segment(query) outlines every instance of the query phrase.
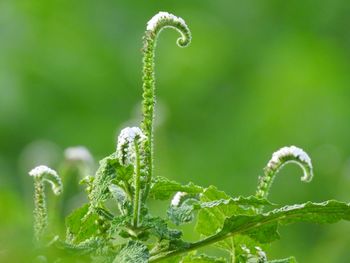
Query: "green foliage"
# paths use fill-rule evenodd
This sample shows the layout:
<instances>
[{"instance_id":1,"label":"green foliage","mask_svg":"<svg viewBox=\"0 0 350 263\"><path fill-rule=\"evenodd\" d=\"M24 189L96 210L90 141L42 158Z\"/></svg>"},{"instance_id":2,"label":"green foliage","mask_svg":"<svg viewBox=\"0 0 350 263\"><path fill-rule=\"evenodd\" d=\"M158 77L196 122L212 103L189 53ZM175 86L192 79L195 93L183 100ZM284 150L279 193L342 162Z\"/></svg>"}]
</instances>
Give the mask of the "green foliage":
<instances>
[{"instance_id":1,"label":"green foliage","mask_svg":"<svg viewBox=\"0 0 350 263\"><path fill-rule=\"evenodd\" d=\"M251 202L252 197L246 199L252 204L248 206L244 203L241 205L222 191L218 191L215 187L212 186L206 189L201 197L201 201L208 203L212 203L217 202L217 205L213 206L209 206L199 211L196 226L196 231L202 235L206 237L213 235L222 229L224 221L228 218L234 215L251 215L255 214L256 208L261 205L261 201ZM216 244L219 248L226 250L230 253L234 253L235 247L235 241L233 237L229 237L226 239L221 241ZM220 202L215 201L219 200Z\"/></svg>"},{"instance_id":2,"label":"green foliage","mask_svg":"<svg viewBox=\"0 0 350 263\"><path fill-rule=\"evenodd\" d=\"M77 257L83 255L92 262L116 263L176 262L189 263L207 263L216 262L249 263L296 262L293 258L269 261L265 251L270 243L280 238L278 231L279 226L302 222L322 224L333 223L343 220L350 221L350 204L332 200L320 203L307 202L303 204L277 207L266 199L275 175L285 164L292 162L298 164L304 171L303 181L310 181L312 177L312 167L310 158L304 151L294 146L283 148L274 153L265 170L265 175L259 179L257 195L245 197L233 197L219 190L215 186L201 187L191 183L183 184L160 177L153 177L153 125L155 97L154 74L154 50L158 34L163 28L170 27L179 31L182 37L177 41L180 46L187 46L191 39L190 31L183 20L170 14L162 12L151 19L148 25L144 41L143 98L143 120L141 124L142 129L135 127L123 129L119 137L116 152L103 159L94 177L89 176L81 181L86 184L88 203L74 210L66 219L66 237L62 239L58 236L45 244L41 243L41 258L52 255L46 251L57 251L57 260L64 258L66 253ZM36 235L40 232L40 240L43 235L47 220L43 186L43 180L49 181L57 195L63 189L58 175L49 168L45 168L44 173L30 172L35 178L36 193L35 198L38 207L35 211L35 218L40 211L40 224L35 224ZM201 235L200 241L190 242L183 239L181 230L169 228L170 223L177 225L187 223L196 220L195 230ZM146 205L149 198L170 202L166 218L153 216ZM227 258L217 258L202 254L197 254L198 250L209 246L219 248L227 253ZM42 174L49 174L52 178L44 178ZM276 208L267 212L262 211L272 208Z\"/></svg>"},{"instance_id":3,"label":"green foliage","mask_svg":"<svg viewBox=\"0 0 350 263\"><path fill-rule=\"evenodd\" d=\"M268 263L297 263L297 262L294 257L291 257L289 258L277 260L268 261Z\"/></svg>"},{"instance_id":4,"label":"green foliage","mask_svg":"<svg viewBox=\"0 0 350 263\"><path fill-rule=\"evenodd\" d=\"M96 222L99 218L98 214L94 213L88 213L89 209L89 205L87 204L73 211L66 219L67 235L67 239L72 243L77 244L90 238L96 235L98 231L98 227Z\"/></svg>"},{"instance_id":5,"label":"green foliage","mask_svg":"<svg viewBox=\"0 0 350 263\"><path fill-rule=\"evenodd\" d=\"M208 256L203 254L199 255L197 255L193 253L189 253L189 255L185 256L182 260L181 262L186 263L225 263L226 261L225 259L221 258L217 258Z\"/></svg>"},{"instance_id":6,"label":"green foliage","mask_svg":"<svg viewBox=\"0 0 350 263\"><path fill-rule=\"evenodd\" d=\"M109 198L109 185L118 177L122 177L126 181L131 177L131 173L117 173L117 170L123 170L125 169L120 169L121 165L118 160L116 154L113 154L100 161L100 166L96 173L96 175L89 190L89 199L91 202L91 208L97 207L101 205L105 201Z\"/></svg>"},{"instance_id":7,"label":"green foliage","mask_svg":"<svg viewBox=\"0 0 350 263\"><path fill-rule=\"evenodd\" d=\"M198 194L202 192L203 188L192 183L189 183L185 185L175 181L169 180L167 178L161 177L157 177L152 180L150 192L150 198L162 200L166 200L170 198L171 196L177 192L183 192L191 194Z\"/></svg>"},{"instance_id":8,"label":"green foliage","mask_svg":"<svg viewBox=\"0 0 350 263\"><path fill-rule=\"evenodd\" d=\"M248 235L251 238L261 243L269 243L280 237L277 231L279 225L283 225L300 222L304 222L324 224L325 223L334 223L340 220L350 220L350 205L333 200L321 203L315 203L309 202L299 205L286 206L272 211L265 214L249 215L233 215L225 219L222 230L215 236L221 236L224 238L238 234Z\"/></svg>"},{"instance_id":9,"label":"green foliage","mask_svg":"<svg viewBox=\"0 0 350 263\"><path fill-rule=\"evenodd\" d=\"M114 260L113 263L147 263L149 258L149 252L147 248L144 244L137 242L130 241L119 253Z\"/></svg>"}]
</instances>

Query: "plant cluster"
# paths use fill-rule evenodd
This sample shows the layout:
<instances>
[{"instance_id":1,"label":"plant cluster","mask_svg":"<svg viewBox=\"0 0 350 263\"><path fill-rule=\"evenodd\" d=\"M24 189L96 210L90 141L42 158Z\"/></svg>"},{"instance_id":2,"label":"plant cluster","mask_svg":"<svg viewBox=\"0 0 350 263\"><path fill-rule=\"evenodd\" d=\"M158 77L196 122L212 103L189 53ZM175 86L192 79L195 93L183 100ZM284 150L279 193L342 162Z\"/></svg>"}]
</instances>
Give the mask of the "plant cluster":
<instances>
[{"instance_id":1,"label":"plant cluster","mask_svg":"<svg viewBox=\"0 0 350 263\"><path fill-rule=\"evenodd\" d=\"M264 252L269 244L279 238L278 230L280 226L299 222L324 223L334 223L341 220L350 220L350 204L332 200L320 203L309 202L286 206L278 206L268 201L267 197L275 176L285 164L294 163L300 166L304 173L302 180L307 182L311 181L313 174L311 159L303 150L294 146L284 147L274 153L259 180L255 195L233 197L219 190L215 186L203 187L191 183L183 184L165 178L153 175L153 128L155 97L154 59L157 37L164 28L172 28L178 31L181 36L176 43L181 47L187 46L191 40L191 33L184 20L166 12L160 12L148 22L144 38L143 55L143 119L140 127L128 127L122 130L118 138L116 151L99 162L99 168L94 176L88 175L81 182L87 186L88 202L75 210L65 219L66 233L65 238L49 233L48 228L47 206L45 202L45 182L49 183L55 195L61 194L63 188L61 180L57 172L45 166L36 167L29 174L33 177L35 189L34 230L37 249L37 260L44 262L64 262L73 258L75 262L137 263L156 262L208 263L212 262L253 263L281 263L296 262L294 258L270 260ZM182 232L175 227L187 223L195 221L195 230L202 237L198 242L187 242L182 237ZM152 215L146 203L150 200L169 200L169 205L165 218ZM227 258L218 258L196 252L208 246L213 246L227 252ZM50 251L62 251L56 259Z\"/></svg>"}]
</instances>

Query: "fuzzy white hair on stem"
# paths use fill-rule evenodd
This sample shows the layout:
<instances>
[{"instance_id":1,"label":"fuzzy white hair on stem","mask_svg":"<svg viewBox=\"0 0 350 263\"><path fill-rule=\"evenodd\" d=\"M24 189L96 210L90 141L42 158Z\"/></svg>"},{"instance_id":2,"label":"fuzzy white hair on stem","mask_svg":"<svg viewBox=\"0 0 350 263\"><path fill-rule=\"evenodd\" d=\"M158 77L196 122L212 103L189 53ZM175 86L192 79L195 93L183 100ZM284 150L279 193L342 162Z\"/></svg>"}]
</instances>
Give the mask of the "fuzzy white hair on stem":
<instances>
[{"instance_id":1,"label":"fuzzy white hair on stem","mask_svg":"<svg viewBox=\"0 0 350 263\"><path fill-rule=\"evenodd\" d=\"M311 159L307 153L302 149L293 145L288 147L283 147L275 152L273 153L272 157L268 163L264 170L264 175L259 178L259 182L257 191L256 196L260 198L266 198L274 179L276 174L280 171L282 167L289 163L294 163L301 167L303 171L303 175L300 179L305 182L310 182L313 177L313 168L312 164Z\"/></svg>"},{"instance_id":2,"label":"fuzzy white hair on stem","mask_svg":"<svg viewBox=\"0 0 350 263\"><path fill-rule=\"evenodd\" d=\"M147 138L139 127L126 127L121 131L119 137L118 135L117 148L117 156L119 160L122 164L131 164L135 158L135 147L134 143L137 142L138 144L143 143L147 140Z\"/></svg>"},{"instance_id":3,"label":"fuzzy white hair on stem","mask_svg":"<svg viewBox=\"0 0 350 263\"><path fill-rule=\"evenodd\" d=\"M146 200L150 189L151 179L153 176L153 133L154 109L156 101L155 97L155 68L154 64L157 39L161 31L166 28L174 29L180 34L180 38L177 39L178 46L185 47L189 45L191 41L191 33L185 21L181 18L166 12L160 12L152 17L147 24L146 31L144 36L143 55L143 77L142 75L143 83L143 93L142 112L143 118L141 124L141 128L147 139L145 150L148 167L147 168L146 189L143 197L143 201Z\"/></svg>"},{"instance_id":4,"label":"fuzzy white hair on stem","mask_svg":"<svg viewBox=\"0 0 350 263\"><path fill-rule=\"evenodd\" d=\"M179 206L183 197L184 197L188 194L185 192L177 192L174 196L171 201L171 205L174 206Z\"/></svg>"},{"instance_id":5,"label":"fuzzy white hair on stem","mask_svg":"<svg viewBox=\"0 0 350 263\"><path fill-rule=\"evenodd\" d=\"M165 20L172 20L179 23L185 24L185 21L181 18L167 12L160 11L160 12L155 15L147 22L147 26L146 30L153 31L158 25L160 23Z\"/></svg>"},{"instance_id":6,"label":"fuzzy white hair on stem","mask_svg":"<svg viewBox=\"0 0 350 263\"><path fill-rule=\"evenodd\" d=\"M62 191L63 187L61 179L56 171L44 165L41 165L36 167L29 172L29 175L34 178L34 232L36 241L39 243L42 239L45 233L48 223L47 213L47 209L45 197L45 182L49 183L55 195L59 195Z\"/></svg>"},{"instance_id":7,"label":"fuzzy white hair on stem","mask_svg":"<svg viewBox=\"0 0 350 263\"><path fill-rule=\"evenodd\" d=\"M51 186L52 190L55 195L59 195L62 191L63 187L61 179L56 171L44 165L41 165L36 167L29 172L29 175L39 180L44 182L44 181L48 182Z\"/></svg>"},{"instance_id":8,"label":"fuzzy white hair on stem","mask_svg":"<svg viewBox=\"0 0 350 263\"><path fill-rule=\"evenodd\" d=\"M313 176L313 167L311 161L311 159L305 151L295 146L291 146L289 147L284 147L273 153L271 160L268 162L267 167L272 170L280 169L285 165L289 163L294 163L300 166L302 169L304 173L303 177L301 179L302 181L309 182L312 180Z\"/></svg>"}]
</instances>

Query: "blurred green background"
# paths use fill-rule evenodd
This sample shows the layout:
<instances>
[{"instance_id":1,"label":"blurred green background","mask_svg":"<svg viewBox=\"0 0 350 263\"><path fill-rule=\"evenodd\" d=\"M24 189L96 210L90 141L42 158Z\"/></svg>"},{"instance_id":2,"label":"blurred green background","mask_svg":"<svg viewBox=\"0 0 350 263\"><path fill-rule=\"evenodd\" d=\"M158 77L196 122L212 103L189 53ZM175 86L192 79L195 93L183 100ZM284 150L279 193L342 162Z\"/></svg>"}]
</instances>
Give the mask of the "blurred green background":
<instances>
[{"instance_id":1,"label":"blurred green background","mask_svg":"<svg viewBox=\"0 0 350 263\"><path fill-rule=\"evenodd\" d=\"M137 125L140 118L141 86L141 55L142 37L146 22L158 11L168 11L184 18L193 32L193 42L187 49L180 49L174 44L178 34L171 30L164 31L159 40L156 69L158 102L155 141L156 174L184 182L191 181L201 185L213 184L233 195L248 195L254 193L258 176L274 151L283 146L295 144L310 153L315 169L315 178L311 184L302 184L299 179L301 172L297 167L288 166L279 175L272 189L271 200L276 203L283 204L330 199L350 200L350 2L346 0L263 1L259 0L233 1L216 0L168 1L161 0L141 1L38 0L34 1L0 0L0 248L0 256L6 253L6 245L25 243L31 233L32 181L26 173L36 164L45 164L57 169L62 165L64 148L82 144L92 152L96 161L115 150L117 133L126 125ZM345 263L350 261L350 224L342 222L331 226L320 226L301 224L281 229L282 239L272 245L269 251L271 259L295 255L299 262Z\"/></svg>"}]
</instances>

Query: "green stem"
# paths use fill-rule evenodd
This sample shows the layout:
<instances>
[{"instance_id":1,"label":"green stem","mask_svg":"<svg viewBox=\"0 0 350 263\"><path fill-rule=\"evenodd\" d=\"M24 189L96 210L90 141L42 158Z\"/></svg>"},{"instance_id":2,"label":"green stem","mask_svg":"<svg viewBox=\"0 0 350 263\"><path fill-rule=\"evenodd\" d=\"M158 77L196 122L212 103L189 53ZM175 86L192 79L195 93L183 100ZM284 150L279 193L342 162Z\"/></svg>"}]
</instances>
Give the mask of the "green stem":
<instances>
[{"instance_id":1,"label":"green stem","mask_svg":"<svg viewBox=\"0 0 350 263\"><path fill-rule=\"evenodd\" d=\"M235 263L236 259L235 258L235 252L231 252L230 255L230 263Z\"/></svg>"},{"instance_id":2,"label":"green stem","mask_svg":"<svg viewBox=\"0 0 350 263\"><path fill-rule=\"evenodd\" d=\"M328 201L323 203L311 203L309 202L301 205L293 206L288 206L277 209L265 214L262 214L242 224L234 224L230 226L230 222L236 218L230 218L228 223L224 223L223 230L215 234L197 242L187 244L187 246L171 251L160 253L151 257L150 262L158 262L167 258L186 253L221 241L239 234L244 234L254 229L263 227L267 225L278 224L288 224L297 222L334 223L342 219L346 220L350 220L349 213L350 209L349 204L341 203L334 201ZM225 224L228 229L225 230Z\"/></svg>"},{"instance_id":3,"label":"green stem","mask_svg":"<svg viewBox=\"0 0 350 263\"><path fill-rule=\"evenodd\" d=\"M156 255L152 257L149 261L150 262L159 262L165 259L179 255L187 253L191 251L196 250L203 247L208 246L223 240L232 236L234 234L229 234L223 235L219 233L217 234L209 237L194 243L190 243L189 245L184 248L168 252L168 253L160 255Z\"/></svg>"},{"instance_id":4,"label":"green stem","mask_svg":"<svg viewBox=\"0 0 350 263\"><path fill-rule=\"evenodd\" d=\"M135 158L135 188L133 216L133 227L138 227L140 214L141 190L140 192L141 187L140 176L141 178L140 169L140 156L139 149L138 140L134 140Z\"/></svg>"},{"instance_id":5,"label":"green stem","mask_svg":"<svg viewBox=\"0 0 350 263\"><path fill-rule=\"evenodd\" d=\"M254 222L250 224L247 224L244 229L242 229L239 231L234 231L227 233L218 232L217 234L208 237L200 241L188 244L186 247L171 251L170 251L166 253L155 255L151 258L149 262L159 262L165 259L173 257L179 255L184 254L197 249L208 246L234 236L238 234L249 230L254 228L258 225L260 226L267 223L271 222L276 221L277 218L271 218L273 219L268 219L262 222L257 222L259 223Z\"/></svg>"},{"instance_id":6,"label":"green stem","mask_svg":"<svg viewBox=\"0 0 350 263\"><path fill-rule=\"evenodd\" d=\"M45 188L44 184L41 179L42 178L35 178L34 181L35 192L34 195L34 231L35 239L38 243L41 240L46 228L48 223L47 216L47 210L45 198Z\"/></svg>"},{"instance_id":7,"label":"green stem","mask_svg":"<svg viewBox=\"0 0 350 263\"><path fill-rule=\"evenodd\" d=\"M144 37L143 58L143 119L141 125L141 127L148 140L145 146L146 160L148 167L145 190L143 196L143 201L146 201L150 188L151 179L153 175L153 125L154 117L155 95L155 83L154 66L155 50L157 38L162 29L169 27L178 31L181 35L177 42L180 47L185 47L190 43L191 35L187 26L183 20L165 12L161 12L155 16L150 20Z\"/></svg>"},{"instance_id":8,"label":"green stem","mask_svg":"<svg viewBox=\"0 0 350 263\"><path fill-rule=\"evenodd\" d=\"M46 166L38 166L33 169L28 174L33 177L34 181L34 229L35 239L39 244L43 237L48 224L47 208L46 204L45 195L45 182L49 183L55 195L59 195L62 192L63 188L61 179L57 173L57 172L53 170Z\"/></svg>"},{"instance_id":9,"label":"green stem","mask_svg":"<svg viewBox=\"0 0 350 263\"><path fill-rule=\"evenodd\" d=\"M146 188L144 194L144 200L146 200L149 190L148 184L149 184L152 177L153 169L153 130L154 108L155 103L154 98L155 94L154 65L154 39L146 36L145 41L143 65L143 120L141 124L142 129L148 139L147 143L145 144L146 156L146 161L148 165L147 178Z\"/></svg>"}]
</instances>

